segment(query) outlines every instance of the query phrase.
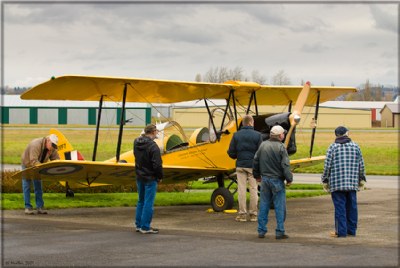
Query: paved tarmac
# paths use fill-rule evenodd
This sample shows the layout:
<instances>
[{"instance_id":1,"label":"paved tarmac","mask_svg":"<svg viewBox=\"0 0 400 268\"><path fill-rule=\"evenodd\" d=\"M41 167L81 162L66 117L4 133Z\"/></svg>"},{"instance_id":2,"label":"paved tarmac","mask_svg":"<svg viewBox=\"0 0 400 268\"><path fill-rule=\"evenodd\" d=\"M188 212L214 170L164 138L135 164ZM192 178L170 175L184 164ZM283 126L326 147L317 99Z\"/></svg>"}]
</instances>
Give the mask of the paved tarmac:
<instances>
[{"instance_id":1,"label":"paved tarmac","mask_svg":"<svg viewBox=\"0 0 400 268\"><path fill-rule=\"evenodd\" d=\"M160 228L160 233L156 235L143 235L134 231L133 226L134 207L105 208L55 209L49 211L49 215L25 215L22 210L13 210L3 211L2 224L2 259L4 267L49 267L76 266L80 267L163 266L199 267L210 266L245 266L249 267L282 266L308 267L313 266L352 266L399 267L399 217L398 213L399 195L397 189L372 188L358 193L359 209L359 225L357 237L332 238L328 235L333 229L333 206L329 195L325 196L299 199L289 199L287 203L288 214L285 226L290 239L278 242L274 235L275 224L274 211L270 213L269 231L264 239L257 238L257 222L234 222L235 214L217 213L207 213L208 206L190 206L156 207L153 222L154 226Z\"/></svg>"}]
</instances>

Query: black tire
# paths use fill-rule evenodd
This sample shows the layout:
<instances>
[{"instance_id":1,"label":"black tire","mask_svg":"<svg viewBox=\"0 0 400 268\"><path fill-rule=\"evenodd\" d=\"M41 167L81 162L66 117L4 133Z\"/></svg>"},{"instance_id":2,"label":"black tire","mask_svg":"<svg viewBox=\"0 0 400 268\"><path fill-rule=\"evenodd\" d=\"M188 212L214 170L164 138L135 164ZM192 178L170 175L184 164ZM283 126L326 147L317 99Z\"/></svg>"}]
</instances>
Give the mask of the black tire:
<instances>
[{"instance_id":1,"label":"black tire","mask_svg":"<svg viewBox=\"0 0 400 268\"><path fill-rule=\"evenodd\" d=\"M221 212L228 209L232 209L234 201L234 199L233 195L228 189L223 187L220 187L213 191L211 198L211 205L214 211L217 212Z\"/></svg>"},{"instance_id":2,"label":"black tire","mask_svg":"<svg viewBox=\"0 0 400 268\"><path fill-rule=\"evenodd\" d=\"M71 189L67 189L66 192L66 196L67 198L71 198L74 197L74 193Z\"/></svg>"}]
</instances>

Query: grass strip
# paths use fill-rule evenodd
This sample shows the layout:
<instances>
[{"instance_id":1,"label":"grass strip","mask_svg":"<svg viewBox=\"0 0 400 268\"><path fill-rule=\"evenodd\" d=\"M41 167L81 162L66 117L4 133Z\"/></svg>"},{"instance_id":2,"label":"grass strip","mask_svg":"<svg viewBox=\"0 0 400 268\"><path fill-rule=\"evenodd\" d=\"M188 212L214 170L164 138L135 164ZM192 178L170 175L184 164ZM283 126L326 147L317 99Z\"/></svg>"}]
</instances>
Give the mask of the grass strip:
<instances>
[{"instance_id":1,"label":"grass strip","mask_svg":"<svg viewBox=\"0 0 400 268\"><path fill-rule=\"evenodd\" d=\"M44 193L43 197L45 202L45 207L48 209L71 208L88 207L126 207L135 206L137 202L137 192L132 192L130 193L75 193L75 197L71 198L66 198L64 193ZM169 206L192 205L206 205L210 204L211 192L211 188L210 191L204 192L158 192L156 196L155 206ZM24 209L23 193L2 193L2 210L17 209ZM317 186L310 185L310 188L306 190L299 190L287 189L287 198L299 198L317 196L327 194L322 190L313 190ZM234 195L235 202L237 202L237 194ZM30 200L34 203L33 193Z\"/></svg>"}]
</instances>

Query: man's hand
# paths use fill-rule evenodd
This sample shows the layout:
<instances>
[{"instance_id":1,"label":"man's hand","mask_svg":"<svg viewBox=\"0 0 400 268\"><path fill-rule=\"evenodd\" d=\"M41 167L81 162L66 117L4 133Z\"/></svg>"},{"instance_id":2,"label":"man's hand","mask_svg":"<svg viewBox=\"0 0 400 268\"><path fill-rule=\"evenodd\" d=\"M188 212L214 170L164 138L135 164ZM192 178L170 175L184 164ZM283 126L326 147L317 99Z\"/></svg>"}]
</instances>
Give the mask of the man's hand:
<instances>
[{"instance_id":1,"label":"man's hand","mask_svg":"<svg viewBox=\"0 0 400 268\"><path fill-rule=\"evenodd\" d=\"M323 190L326 192L331 192L329 191L330 187L328 183L323 183L322 186L323 186Z\"/></svg>"},{"instance_id":2,"label":"man's hand","mask_svg":"<svg viewBox=\"0 0 400 268\"><path fill-rule=\"evenodd\" d=\"M286 181L286 187L290 187L292 184L292 182L290 182Z\"/></svg>"},{"instance_id":3,"label":"man's hand","mask_svg":"<svg viewBox=\"0 0 400 268\"><path fill-rule=\"evenodd\" d=\"M365 184L366 186L366 181L365 180L360 180L359 183L358 187L359 185L359 190L365 190L366 188Z\"/></svg>"}]
</instances>

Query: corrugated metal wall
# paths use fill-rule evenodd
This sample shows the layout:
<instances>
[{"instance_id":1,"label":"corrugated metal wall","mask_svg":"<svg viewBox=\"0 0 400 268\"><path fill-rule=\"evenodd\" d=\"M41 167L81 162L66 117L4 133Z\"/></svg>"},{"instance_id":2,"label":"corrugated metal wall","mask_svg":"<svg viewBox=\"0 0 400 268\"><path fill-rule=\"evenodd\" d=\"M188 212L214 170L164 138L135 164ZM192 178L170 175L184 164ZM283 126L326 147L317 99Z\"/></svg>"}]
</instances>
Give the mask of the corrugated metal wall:
<instances>
[{"instance_id":1,"label":"corrugated metal wall","mask_svg":"<svg viewBox=\"0 0 400 268\"><path fill-rule=\"evenodd\" d=\"M89 107L11 107L3 107L1 109L1 124L54 124L95 125L97 121L98 108ZM143 107L141 108L125 108L125 120L131 119L126 124L138 126L144 126L151 122L151 107ZM101 125L119 125L122 108L103 108L102 112Z\"/></svg>"}]
</instances>

